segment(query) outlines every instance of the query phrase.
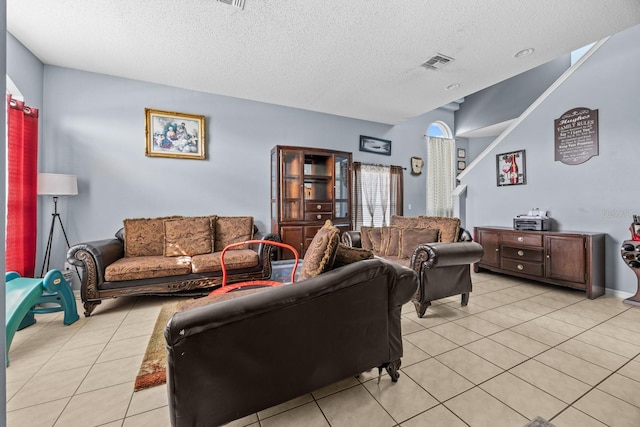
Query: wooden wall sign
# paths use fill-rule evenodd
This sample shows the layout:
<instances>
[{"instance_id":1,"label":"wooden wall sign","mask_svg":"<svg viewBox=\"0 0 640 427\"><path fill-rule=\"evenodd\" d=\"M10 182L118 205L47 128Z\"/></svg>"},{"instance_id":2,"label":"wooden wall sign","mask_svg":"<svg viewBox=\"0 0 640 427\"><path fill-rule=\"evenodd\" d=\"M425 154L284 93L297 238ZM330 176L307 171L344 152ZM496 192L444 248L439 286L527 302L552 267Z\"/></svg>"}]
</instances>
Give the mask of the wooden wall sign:
<instances>
[{"instance_id":1,"label":"wooden wall sign","mask_svg":"<svg viewBox=\"0 0 640 427\"><path fill-rule=\"evenodd\" d=\"M598 110L593 110L582 107L570 110L566 112L559 118L554 120L555 132L555 160L570 165L580 164L599 154L598 129Z\"/></svg>"}]
</instances>

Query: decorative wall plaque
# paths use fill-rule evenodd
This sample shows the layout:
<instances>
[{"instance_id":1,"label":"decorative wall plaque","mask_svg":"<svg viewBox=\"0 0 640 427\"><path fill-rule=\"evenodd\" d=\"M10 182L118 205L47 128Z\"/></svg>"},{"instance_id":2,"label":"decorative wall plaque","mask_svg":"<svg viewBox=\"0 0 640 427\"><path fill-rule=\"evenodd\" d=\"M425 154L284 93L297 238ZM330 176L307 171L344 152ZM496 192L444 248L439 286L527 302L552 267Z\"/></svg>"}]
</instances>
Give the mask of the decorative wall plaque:
<instances>
[{"instance_id":1,"label":"decorative wall plaque","mask_svg":"<svg viewBox=\"0 0 640 427\"><path fill-rule=\"evenodd\" d=\"M554 120L555 132L555 160L570 165L580 164L599 154L598 131L598 110L593 110L581 107L567 111L559 118Z\"/></svg>"}]
</instances>

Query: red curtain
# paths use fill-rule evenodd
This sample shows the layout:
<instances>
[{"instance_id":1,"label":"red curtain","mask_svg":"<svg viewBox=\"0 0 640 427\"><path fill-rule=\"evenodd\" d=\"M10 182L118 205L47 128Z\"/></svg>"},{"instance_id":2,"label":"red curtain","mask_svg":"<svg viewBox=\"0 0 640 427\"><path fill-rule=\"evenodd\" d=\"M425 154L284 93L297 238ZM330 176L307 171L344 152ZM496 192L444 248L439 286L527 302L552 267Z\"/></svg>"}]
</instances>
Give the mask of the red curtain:
<instances>
[{"instance_id":1,"label":"red curtain","mask_svg":"<svg viewBox=\"0 0 640 427\"><path fill-rule=\"evenodd\" d=\"M22 102L7 95L7 203L6 248L6 271L15 271L24 277L34 277L37 234L37 160L38 138L38 110L27 106Z\"/></svg>"}]
</instances>

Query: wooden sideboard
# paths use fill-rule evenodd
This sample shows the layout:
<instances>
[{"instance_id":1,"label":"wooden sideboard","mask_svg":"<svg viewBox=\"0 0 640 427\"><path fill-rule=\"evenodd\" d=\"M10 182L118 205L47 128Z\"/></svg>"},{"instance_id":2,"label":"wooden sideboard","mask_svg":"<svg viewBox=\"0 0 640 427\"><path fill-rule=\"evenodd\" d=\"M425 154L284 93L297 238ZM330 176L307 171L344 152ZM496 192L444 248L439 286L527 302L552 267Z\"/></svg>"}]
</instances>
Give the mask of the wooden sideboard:
<instances>
[{"instance_id":1,"label":"wooden sideboard","mask_svg":"<svg viewBox=\"0 0 640 427\"><path fill-rule=\"evenodd\" d=\"M524 231L503 227L474 227L474 239L484 247L484 257L474 265L475 273L483 269L552 284L584 290L590 300L605 294L605 233L579 232Z\"/></svg>"}]
</instances>

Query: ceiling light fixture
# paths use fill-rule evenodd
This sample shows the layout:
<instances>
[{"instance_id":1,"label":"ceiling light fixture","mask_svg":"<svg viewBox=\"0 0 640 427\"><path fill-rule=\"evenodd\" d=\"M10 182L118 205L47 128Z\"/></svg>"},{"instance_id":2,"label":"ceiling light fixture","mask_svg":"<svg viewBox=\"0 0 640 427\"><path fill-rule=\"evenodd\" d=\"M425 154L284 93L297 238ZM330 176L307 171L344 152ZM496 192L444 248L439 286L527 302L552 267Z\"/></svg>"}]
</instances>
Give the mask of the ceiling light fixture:
<instances>
[{"instance_id":1,"label":"ceiling light fixture","mask_svg":"<svg viewBox=\"0 0 640 427\"><path fill-rule=\"evenodd\" d=\"M460 85L459 83L453 83L455 84L451 84L445 87L446 90L452 90L457 89L461 86Z\"/></svg>"},{"instance_id":2,"label":"ceiling light fixture","mask_svg":"<svg viewBox=\"0 0 640 427\"><path fill-rule=\"evenodd\" d=\"M514 56L516 58L520 58L525 57L530 55L534 52L534 48L526 48L515 53Z\"/></svg>"}]
</instances>

